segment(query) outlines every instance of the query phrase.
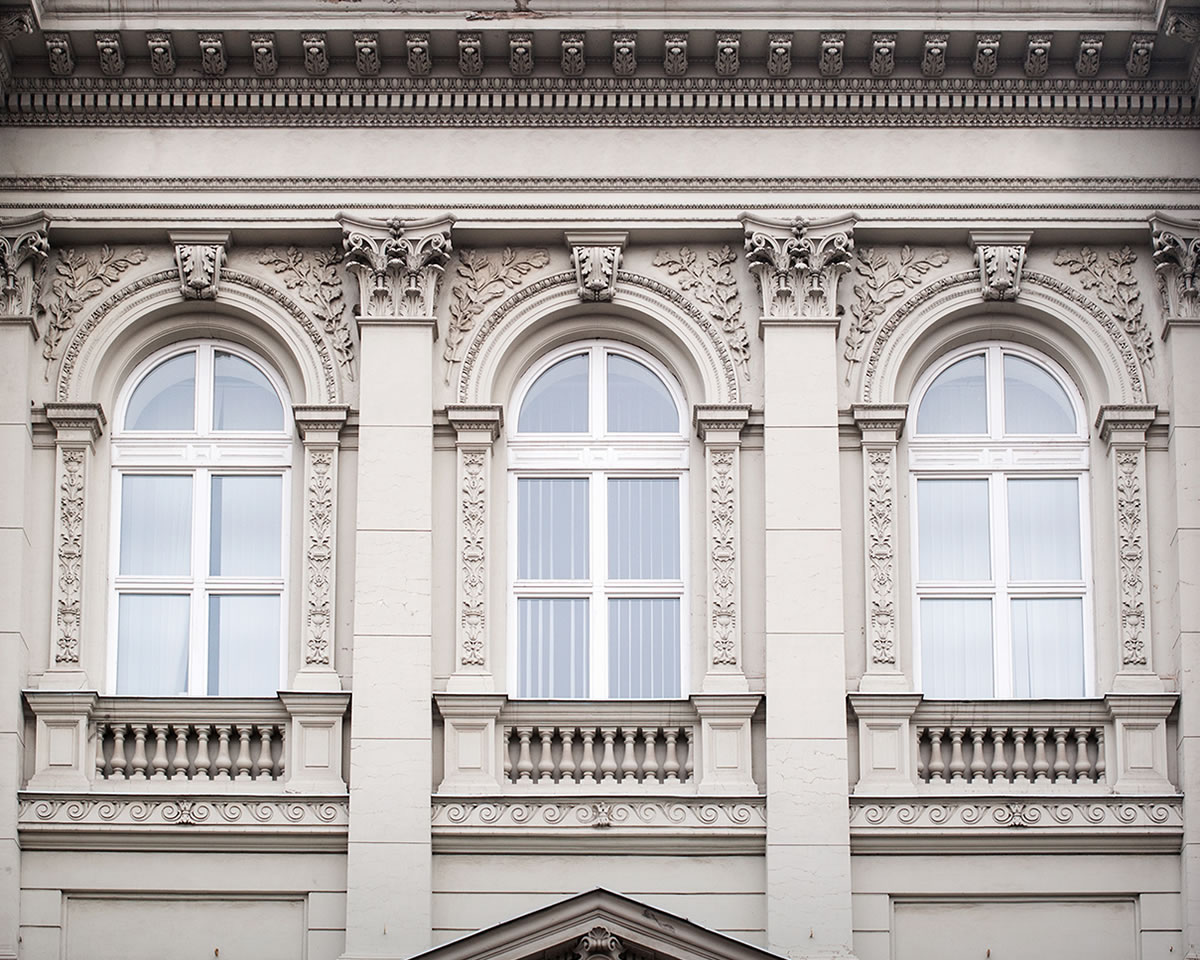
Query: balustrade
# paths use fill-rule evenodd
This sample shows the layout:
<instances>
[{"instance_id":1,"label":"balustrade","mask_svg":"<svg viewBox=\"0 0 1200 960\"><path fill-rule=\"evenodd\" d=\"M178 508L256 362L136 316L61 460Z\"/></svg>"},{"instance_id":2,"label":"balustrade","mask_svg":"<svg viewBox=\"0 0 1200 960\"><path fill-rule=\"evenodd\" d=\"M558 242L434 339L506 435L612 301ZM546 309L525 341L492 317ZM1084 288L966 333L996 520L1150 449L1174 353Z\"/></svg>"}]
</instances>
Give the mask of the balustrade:
<instances>
[{"instance_id":1,"label":"balustrade","mask_svg":"<svg viewBox=\"0 0 1200 960\"><path fill-rule=\"evenodd\" d=\"M982 783L1095 784L1105 782L1106 758L1106 733L1103 723L1067 723L1041 726L983 721L975 723L938 723L914 723L916 742L916 774L918 782L929 784Z\"/></svg>"},{"instance_id":2,"label":"balustrade","mask_svg":"<svg viewBox=\"0 0 1200 960\"><path fill-rule=\"evenodd\" d=\"M694 729L692 725L631 722L595 725L547 722L504 726L501 745L505 782L519 785L598 786L624 784L651 784L676 785L692 782L694 772Z\"/></svg>"},{"instance_id":3,"label":"balustrade","mask_svg":"<svg viewBox=\"0 0 1200 960\"><path fill-rule=\"evenodd\" d=\"M192 723L185 721L151 722L143 721L97 721L95 736L95 771L97 780L208 781L272 781L282 779L286 769L286 724L267 721L245 722Z\"/></svg>"}]
</instances>

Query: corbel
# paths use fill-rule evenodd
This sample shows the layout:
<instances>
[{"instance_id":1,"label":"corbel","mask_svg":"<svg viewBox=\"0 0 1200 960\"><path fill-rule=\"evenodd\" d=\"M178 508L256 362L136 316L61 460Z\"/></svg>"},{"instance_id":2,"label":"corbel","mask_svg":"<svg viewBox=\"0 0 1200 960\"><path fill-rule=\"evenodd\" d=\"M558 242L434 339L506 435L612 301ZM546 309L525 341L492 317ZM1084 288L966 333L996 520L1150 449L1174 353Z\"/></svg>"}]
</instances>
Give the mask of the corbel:
<instances>
[{"instance_id":1,"label":"corbel","mask_svg":"<svg viewBox=\"0 0 1200 960\"><path fill-rule=\"evenodd\" d=\"M716 39L715 69L718 76L735 76L740 70L740 45L741 35L737 32L729 32L727 33L718 33Z\"/></svg>"},{"instance_id":2,"label":"corbel","mask_svg":"<svg viewBox=\"0 0 1200 960\"><path fill-rule=\"evenodd\" d=\"M997 33L978 33L975 38L975 49L973 61L973 72L976 77L993 77L997 70L1001 35Z\"/></svg>"},{"instance_id":3,"label":"corbel","mask_svg":"<svg viewBox=\"0 0 1200 960\"><path fill-rule=\"evenodd\" d=\"M669 76L681 76L685 74L688 68L688 34L684 32L668 32L664 37L664 72Z\"/></svg>"},{"instance_id":4,"label":"corbel","mask_svg":"<svg viewBox=\"0 0 1200 960\"><path fill-rule=\"evenodd\" d=\"M628 234L623 232L588 232L569 232L565 238L576 273L578 297L584 301L611 301L615 294L616 280Z\"/></svg>"},{"instance_id":5,"label":"corbel","mask_svg":"<svg viewBox=\"0 0 1200 960\"><path fill-rule=\"evenodd\" d=\"M228 65L223 32L206 32L200 34L198 38L201 57L201 70L207 76L224 76Z\"/></svg>"},{"instance_id":6,"label":"corbel","mask_svg":"<svg viewBox=\"0 0 1200 960\"><path fill-rule=\"evenodd\" d=\"M381 69L381 58L379 48L379 35L375 32L358 32L354 33L355 63L357 71L361 76L377 76Z\"/></svg>"},{"instance_id":7,"label":"corbel","mask_svg":"<svg viewBox=\"0 0 1200 960\"><path fill-rule=\"evenodd\" d=\"M1028 231L972 231L969 235L971 245L975 252L975 265L979 269L982 299L990 301L1011 301L1018 298L1020 291L1020 283L1028 245L1033 233Z\"/></svg>"},{"instance_id":8,"label":"corbel","mask_svg":"<svg viewBox=\"0 0 1200 960\"><path fill-rule=\"evenodd\" d=\"M270 32L253 33L250 38L255 73L259 76L274 76L278 69L278 55L274 33Z\"/></svg>"},{"instance_id":9,"label":"corbel","mask_svg":"<svg viewBox=\"0 0 1200 960\"><path fill-rule=\"evenodd\" d=\"M218 297L221 270L225 263L230 236L228 232L216 231L171 232L170 240L174 247L176 264L179 274L181 295L186 299L213 300Z\"/></svg>"},{"instance_id":10,"label":"corbel","mask_svg":"<svg viewBox=\"0 0 1200 960\"><path fill-rule=\"evenodd\" d=\"M125 60L120 33L113 31L95 32L94 37L98 53L100 70L105 76L120 76L125 70Z\"/></svg>"},{"instance_id":11,"label":"corbel","mask_svg":"<svg viewBox=\"0 0 1200 960\"><path fill-rule=\"evenodd\" d=\"M841 74L844 66L844 54L845 32L821 32L820 39L819 70L821 75L826 77L837 76Z\"/></svg>"}]
</instances>

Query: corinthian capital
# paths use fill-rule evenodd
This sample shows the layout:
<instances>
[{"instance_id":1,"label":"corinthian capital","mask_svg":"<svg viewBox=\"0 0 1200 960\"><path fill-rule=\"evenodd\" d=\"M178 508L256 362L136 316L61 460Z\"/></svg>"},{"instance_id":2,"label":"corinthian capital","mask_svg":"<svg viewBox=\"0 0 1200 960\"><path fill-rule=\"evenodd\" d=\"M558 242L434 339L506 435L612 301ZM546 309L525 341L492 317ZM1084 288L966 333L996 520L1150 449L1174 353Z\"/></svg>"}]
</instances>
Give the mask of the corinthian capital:
<instances>
[{"instance_id":1,"label":"corinthian capital","mask_svg":"<svg viewBox=\"0 0 1200 960\"><path fill-rule=\"evenodd\" d=\"M822 221L770 220L742 216L746 236L745 247L749 268L754 275L762 298L762 319L767 320L836 320L838 279L848 269L853 247L854 216Z\"/></svg>"},{"instance_id":2,"label":"corinthian capital","mask_svg":"<svg viewBox=\"0 0 1200 960\"><path fill-rule=\"evenodd\" d=\"M441 275L452 251L451 232L453 217L447 216L422 220L404 220L397 218L382 220L352 218L343 214L338 217L342 225L346 264L358 279L360 300L357 312L360 319L432 319Z\"/></svg>"},{"instance_id":3,"label":"corinthian capital","mask_svg":"<svg viewBox=\"0 0 1200 960\"><path fill-rule=\"evenodd\" d=\"M1171 218L1160 214L1151 219L1152 237L1155 267L1159 277L1164 311L1170 319L1200 319L1200 223Z\"/></svg>"},{"instance_id":4,"label":"corinthian capital","mask_svg":"<svg viewBox=\"0 0 1200 960\"><path fill-rule=\"evenodd\" d=\"M0 221L0 317L31 316L38 297L41 277L49 250L47 231L49 222L42 213L26 218Z\"/></svg>"}]
</instances>

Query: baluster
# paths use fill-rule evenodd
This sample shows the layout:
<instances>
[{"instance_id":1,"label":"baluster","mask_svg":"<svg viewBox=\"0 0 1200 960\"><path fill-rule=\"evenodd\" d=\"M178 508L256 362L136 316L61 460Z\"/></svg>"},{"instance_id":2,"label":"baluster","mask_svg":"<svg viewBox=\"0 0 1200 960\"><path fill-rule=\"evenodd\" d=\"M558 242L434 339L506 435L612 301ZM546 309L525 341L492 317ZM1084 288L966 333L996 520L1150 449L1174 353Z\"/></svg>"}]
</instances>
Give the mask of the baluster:
<instances>
[{"instance_id":1,"label":"baluster","mask_svg":"<svg viewBox=\"0 0 1200 960\"><path fill-rule=\"evenodd\" d=\"M166 780L168 767L167 752L167 744L168 724L157 724L152 727L155 735L155 746L152 767L153 772L151 778L155 780Z\"/></svg>"},{"instance_id":2,"label":"baluster","mask_svg":"<svg viewBox=\"0 0 1200 960\"><path fill-rule=\"evenodd\" d=\"M929 768L930 774L930 782L945 782L944 772L945 766L942 748L943 731L940 727L929 730L931 748Z\"/></svg>"},{"instance_id":3,"label":"baluster","mask_svg":"<svg viewBox=\"0 0 1200 960\"><path fill-rule=\"evenodd\" d=\"M96 738L96 750L95 761L96 777L99 779L105 779L104 738L106 724L99 722L96 726L95 740Z\"/></svg>"},{"instance_id":4,"label":"baluster","mask_svg":"<svg viewBox=\"0 0 1200 960\"><path fill-rule=\"evenodd\" d=\"M1104 782L1106 768L1105 745L1105 729L1101 727L1096 728L1097 748L1097 759L1095 765L1096 782L1100 783Z\"/></svg>"},{"instance_id":5,"label":"baluster","mask_svg":"<svg viewBox=\"0 0 1200 960\"><path fill-rule=\"evenodd\" d=\"M965 728L959 727L951 727L950 732L952 741L950 767L951 781L963 780L966 767L963 755L962 744Z\"/></svg>"},{"instance_id":6,"label":"baluster","mask_svg":"<svg viewBox=\"0 0 1200 960\"><path fill-rule=\"evenodd\" d=\"M657 749L657 727L642 728L645 752L643 763L643 769L644 773L643 782L659 782L658 765L656 753Z\"/></svg>"},{"instance_id":7,"label":"baluster","mask_svg":"<svg viewBox=\"0 0 1200 960\"><path fill-rule=\"evenodd\" d=\"M111 762L111 771L110 778L114 779L123 776L128 779L128 774L125 747L126 728L124 723L113 725L114 747Z\"/></svg>"},{"instance_id":8,"label":"baluster","mask_svg":"<svg viewBox=\"0 0 1200 960\"><path fill-rule=\"evenodd\" d=\"M1025 747L1027 733L1026 729L1015 729L1013 733L1015 746L1013 767L1014 775L1014 781L1026 781L1028 777L1028 760Z\"/></svg>"},{"instance_id":9,"label":"baluster","mask_svg":"<svg viewBox=\"0 0 1200 960\"><path fill-rule=\"evenodd\" d=\"M1035 782L1043 782L1048 780L1048 773L1050 766L1046 755L1045 742L1049 731L1048 728L1034 728L1035 744L1035 755L1033 767Z\"/></svg>"},{"instance_id":10,"label":"baluster","mask_svg":"<svg viewBox=\"0 0 1200 960\"><path fill-rule=\"evenodd\" d=\"M595 783L596 762L593 743L595 734L594 729L588 727L582 729L583 744L581 762L582 781L586 783Z\"/></svg>"},{"instance_id":11,"label":"baluster","mask_svg":"<svg viewBox=\"0 0 1200 960\"><path fill-rule=\"evenodd\" d=\"M213 775L209 753L209 740L211 732L210 726L206 724L196 725L197 741L197 752L194 764L195 771L194 779L211 779Z\"/></svg>"},{"instance_id":12,"label":"baluster","mask_svg":"<svg viewBox=\"0 0 1200 960\"><path fill-rule=\"evenodd\" d=\"M993 744L992 775L992 782L1007 780L1008 763L1005 754L1005 742L1008 731L1004 728L993 728L991 732Z\"/></svg>"},{"instance_id":13,"label":"baluster","mask_svg":"<svg viewBox=\"0 0 1200 960\"><path fill-rule=\"evenodd\" d=\"M603 751L600 765L601 781L614 781L617 768L615 757L614 744L616 733L616 727L606 727L601 729L603 740Z\"/></svg>"},{"instance_id":14,"label":"baluster","mask_svg":"<svg viewBox=\"0 0 1200 960\"><path fill-rule=\"evenodd\" d=\"M288 737L286 725L276 728L280 749L279 758L274 761L274 769L275 779L279 780L283 778L287 768L287 759Z\"/></svg>"},{"instance_id":15,"label":"baluster","mask_svg":"<svg viewBox=\"0 0 1200 960\"><path fill-rule=\"evenodd\" d=\"M627 727L622 729L624 748L621 766L622 779L626 781L636 781L638 766L636 760L635 747L636 727Z\"/></svg>"},{"instance_id":16,"label":"baluster","mask_svg":"<svg viewBox=\"0 0 1200 960\"><path fill-rule=\"evenodd\" d=\"M533 732L531 727L517 727L520 745L517 765L518 781L532 781L532 775L533 765L530 750L530 740Z\"/></svg>"},{"instance_id":17,"label":"baluster","mask_svg":"<svg viewBox=\"0 0 1200 960\"><path fill-rule=\"evenodd\" d=\"M554 766L552 756L552 741L554 730L553 726L539 729L541 748L538 765L539 779L544 782L553 782Z\"/></svg>"},{"instance_id":18,"label":"baluster","mask_svg":"<svg viewBox=\"0 0 1200 960\"><path fill-rule=\"evenodd\" d=\"M252 725L245 725L237 725L235 729L239 737L239 741L235 778L240 779L251 779L252 764L250 754L250 740Z\"/></svg>"},{"instance_id":19,"label":"baluster","mask_svg":"<svg viewBox=\"0 0 1200 960\"><path fill-rule=\"evenodd\" d=\"M575 782L575 765L573 753L574 728L569 727L560 729L560 736L562 744L562 753L559 766L560 770L560 782Z\"/></svg>"},{"instance_id":20,"label":"baluster","mask_svg":"<svg viewBox=\"0 0 1200 960\"><path fill-rule=\"evenodd\" d=\"M677 757L676 739L678 734L676 728L668 728L664 731L666 740L666 750L663 768L666 781L677 781L679 768Z\"/></svg>"},{"instance_id":21,"label":"baluster","mask_svg":"<svg viewBox=\"0 0 1200 960\"><path fill-rule=\"evenodd\" d=\"M686 782L692 782L694 769L695 755L695 745L694 728L687 727L683 729L683 737L686 747L686 759L683 766L683 774L682 779Z\"/></svg>"},{"instance_id":22,"label":"baluster","mask_svg":"<svg viewBox=\"0 0 1200 960\"><path fill-rule=\"evenodd\" d=\"M135 746L131 764L133 777L148 778L147 770L148 762L146 748L146 739L147 729L146 724L140 722L134 725Z\"/></svg>"},{"instance_id":23,"label":"baluster","mask_svg":"<svg viewBox=\"0 0 1200 960\"><path fill-rule=\"evenodd\" d=\"M510 750L511 748L513 729L505 726L503 733L503 754L504 774L506 782L513 782L513 764Z\"/></svg>"},{"instance_id":24,"label":"baluster","mask_svg":"<svg viewBox=\"0 0 1200 960\"><path fill-rule=\"evenodd\" d=\"M274 766L272 754L273 725L269 725L259 728L260 738L260 751L258 760L257 775L259 779L271 780Z\"/></svg>"},{"instance_id":25,"label":"baluster","mask_svg":"<svg viewBox=\"0 0 1200 960\"><path fill-rule=\"evenodd\" d=\"M984 760L983 742L984 738L984 730L972 728L972 757L970 768L972 782L981 782L986 779L987 765Z\"/></svg>"},{"instance_id":26,"label":"baluster","mask_svg":"<svg viewBox=\"0 0 1200 960\"><path fill-rule=\"evenodd\" d=\"M1090 734L1090 730L1086 728L1076 728L1075 733L1076 747L1075 778L1076 782L1090 782L1091 763L1088 752L1088 742Z\"/></svg>"},{"instance_id":27,"label":"baluster","mask_svg":"<svg viewBox=\"0 0 1200 960\"><path fill-rule=\"evenodd\" d=\"M923 756L922 745L926 733L926 729L921 727L915 727L915 753L917 778L919 782L927 782L929 778L928 775L928 766Z\"/></svg>"},{"instance_id":28,"label":"baluster","mask_svg":"<svg viewBox=\"0 0 1200 960\"><path fill-rule=\"evenodd\" d=\"M217 757L215 763L216 770L214 779L226 781L231 779L230 771L232 764L229 743L231 730L228 725L222 724L217 729L219 740Z\"/></svg>"},{"instance_id":29,"label":"baluster","mask_svg":"<svg viewBox=\"0 0 1200 960\"><path fill-rule=\"evenodd\" d=\"M188 774L188 750L187 745L189 728L187 724L180 723L174 726L176 742L176 747L170 774L172 779L186 779Z\"/></svg>"},{"instance_id":30,"label":"baluster","mask_svg":"<svg viewBox=\"0 0 1200 960\"><path fill-rule=\"evenodd\" d=\"M1055 761L1053 765L1055 783L1068 779L1070 767L1067 758L1066 742L1067 734L1067 729L1056 729L1054 733L1055 741Z\"/></svg>"}]
</instances>

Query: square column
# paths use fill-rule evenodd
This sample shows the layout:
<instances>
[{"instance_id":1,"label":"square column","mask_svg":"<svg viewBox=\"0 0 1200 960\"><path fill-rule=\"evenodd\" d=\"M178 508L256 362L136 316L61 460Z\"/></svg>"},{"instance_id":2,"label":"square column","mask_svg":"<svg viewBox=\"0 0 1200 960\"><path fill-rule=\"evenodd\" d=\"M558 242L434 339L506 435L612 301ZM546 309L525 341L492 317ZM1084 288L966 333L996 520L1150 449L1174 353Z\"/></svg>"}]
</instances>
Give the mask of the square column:
<instances>
[{"instance_id":1,"label":"square column","mask_svg":"<svg viewBox=\"0 0 1200 960\"><path fill-rule=\"evenodd\" d=\"M361 348L360 413L356 523L356 583L351 720L346 958L402 958L430 947L432 902L430 799L432 768L432 503L434 299L440 274L450 255L450 219L415 222L342 219L347 263L359 279Z\"/></svg>"},{"instance_id":2,"label":"square column","mask_svg":"<svg viewBox=\"0 0 1200 960\"><path fill-rule=\"evenodd\" d=\"M766 752L768 821L766 842L767 934L770 950L795 958L846 957L852 948L845 655L837 395L837 285L852 252L852 219L815 224L745 219L747 257L762 294L761 328L765 369L764 432L766 585Z\"/></svg>"}]
</instances>

